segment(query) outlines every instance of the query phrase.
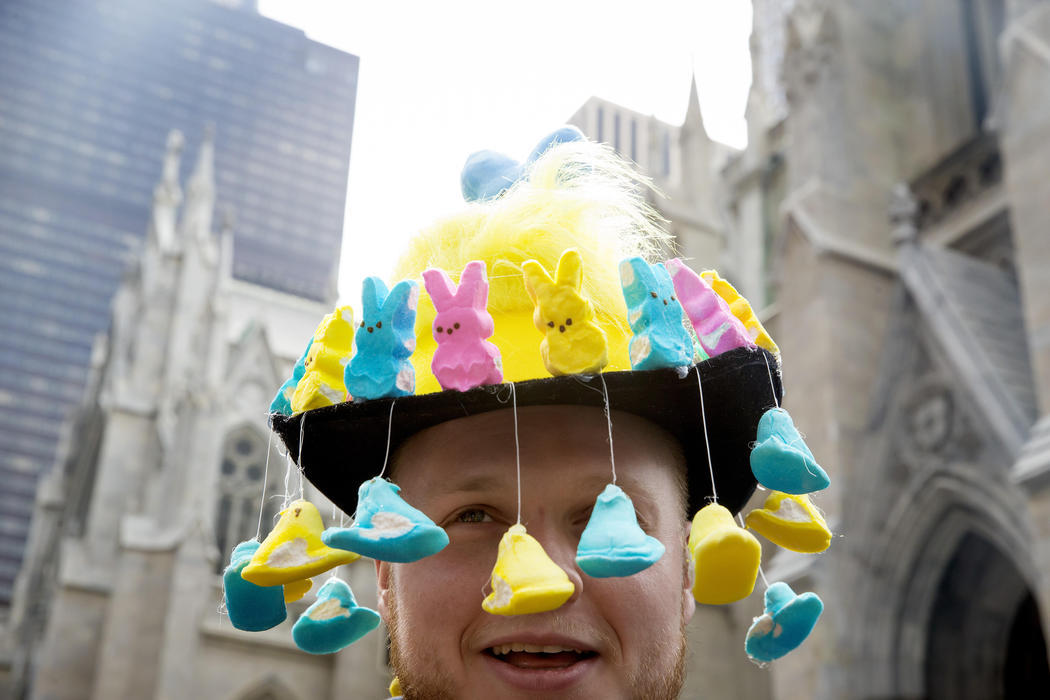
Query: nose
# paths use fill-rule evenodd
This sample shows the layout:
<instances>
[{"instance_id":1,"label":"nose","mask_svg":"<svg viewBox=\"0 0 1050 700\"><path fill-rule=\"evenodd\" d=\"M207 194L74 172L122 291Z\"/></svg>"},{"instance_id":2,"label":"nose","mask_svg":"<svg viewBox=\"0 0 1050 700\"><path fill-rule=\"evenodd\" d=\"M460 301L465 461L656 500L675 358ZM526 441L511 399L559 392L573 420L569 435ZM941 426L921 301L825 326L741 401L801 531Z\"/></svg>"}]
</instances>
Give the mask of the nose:
<instances>
[{"instance_id":1,"label":"nose","mask_svg":"<svg viewBox=\"0 0 1050 700\"><path fill-rule=\"evenodd\" d=\"M564 604L570 604L578 599L583 593L583 576L576 563L576 555L578 543L578 535L555 526L547 520L539 519L534 519L526 524L529 534L538 540L546 553L567 575L574 588L572 596Z\"/></svg>"}]
</instances>

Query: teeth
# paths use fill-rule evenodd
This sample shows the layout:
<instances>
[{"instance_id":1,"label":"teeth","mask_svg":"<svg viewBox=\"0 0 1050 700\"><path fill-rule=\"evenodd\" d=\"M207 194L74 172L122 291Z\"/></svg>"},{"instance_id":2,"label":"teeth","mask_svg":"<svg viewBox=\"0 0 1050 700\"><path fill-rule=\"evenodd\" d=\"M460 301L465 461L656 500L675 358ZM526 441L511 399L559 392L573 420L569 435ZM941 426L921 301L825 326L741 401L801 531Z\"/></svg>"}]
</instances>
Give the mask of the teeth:
<instances>
[{"instance_id":1,"label":"teeth","mask_svg":"<svg viewBox=\"0 0 1050 700\"><path fill-rule=\"evenodd\" d=\"M554 645L542 645L519 643L518 642L494 646L492 648L494 655L504 655L513 652L540 653L550 653L573 652L579 654L583 653L580 649Z\"/></svg>"}]
</instances>

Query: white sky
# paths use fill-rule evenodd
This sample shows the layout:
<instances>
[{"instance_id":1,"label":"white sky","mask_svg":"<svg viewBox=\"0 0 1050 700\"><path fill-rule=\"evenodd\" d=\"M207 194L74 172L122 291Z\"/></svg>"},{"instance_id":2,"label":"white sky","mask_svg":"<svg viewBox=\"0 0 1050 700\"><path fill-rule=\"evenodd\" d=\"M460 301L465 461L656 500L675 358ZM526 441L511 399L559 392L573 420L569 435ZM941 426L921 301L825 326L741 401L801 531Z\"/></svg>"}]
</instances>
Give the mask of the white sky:
<instances>
[{"instance_id":1,"label":"white sky","mask_svg":"<svg viewBox=\"0 0 1050 700\"><path fill-rule=\"evenodd\" d=\"M305 30L309 37L361 57L339 285L342 301L359 307L361 280L369 274L387 278L408 236L433 219L462 205L458 174L467 155L487 147L521 160L542 136L563 123L591 96L598 96L677 125L683 122L694 69L705 123L710 138L741 148L746 144L745 104L751 78L748 43L752 14L750 0L649 0L645 2L538 0L512 4L489 1L401 2L361 2L354 0L258 0L262 14Z\"/></svg>"}]
</instances>

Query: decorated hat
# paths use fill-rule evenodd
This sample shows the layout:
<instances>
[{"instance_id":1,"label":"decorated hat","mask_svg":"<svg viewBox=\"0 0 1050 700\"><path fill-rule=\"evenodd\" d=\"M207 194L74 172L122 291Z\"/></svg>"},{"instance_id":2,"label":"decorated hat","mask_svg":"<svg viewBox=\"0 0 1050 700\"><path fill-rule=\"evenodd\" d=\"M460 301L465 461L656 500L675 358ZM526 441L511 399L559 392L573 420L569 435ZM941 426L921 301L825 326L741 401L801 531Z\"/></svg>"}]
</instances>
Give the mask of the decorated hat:
<instances>
[{"instance_id":1,"label":"decorated hat","mask_svg":"<svg viewBox=\"0 0 1050 700\"><path fill-rule=\"evenodd\" d=\"M645 180L603 146L587 141L575 127L563 127L545 138L521 164L489 151L470 156L462 174L466 210L418 234L401 260L394 278L402 280L389 293L377 277L366 280L354 343L344 388L352 398L291 415L274 413L270 422L310 482L347 513L355 512L359 486L377 474L385 456L417 432L449 420L509 408L509 382L514 382L518 407L556 404L604 407L639 415L664 428L680 442L687 462L690 513L704 505L712 494L708 449L720 503L736 512L747 502L757 484L747 459L762 414L782 397L777 350L743 298L713 271L698 275L677 260L668 265L648 263L667 245L668 235L642 196ZM456 376L446 360L461 336L460 350L478 356L453 359L474 365L477 376ZM379 367L366 367L360 348L386 339ZM387 376L391 390L363 386L358 377ZM419 291L413 328L404 327L414 290ZM694 330L689 315L703 313L708 324ZM397 378L412 374L412 389L396 388ZM722 296L713 291L711 274L720 281ZM701 398L707 403L701 420Z\"/></svg>"},{"instance_id":2,"label":"decorated hat","mask_svg":"<svg viewBox=\"0 0 1050 700\"><path fill-rule=\"evenodd\" d=\"M362 555L391 563L413 562L439 553L450 541L444 529L403 499L395 481L383 478L392 454L414 434L445 422L492 411L514 411L525 406L577 406L604 409L611 426L613 410L638 415L677 439L686 462L691 527L687 547L695 571L693 595L699 603L721 605L749 597L760 573L761 545L747 527L790 550L816 553L832 541L826 522L808 494L826 487L830 481L783 408L779 350L744 297L714 270L695 270L677 257L661 261L670 239L643 195L648 183L608 148L588 141L569 126L548 135L523 162L487 151L468 158L462 177L465 210L422 231L409 245L390 282L366 277L358 313L344 305L325 316L271 405L271 425L306 478L354 520L324 529L315 507L304 499L286 503L281 520L261 544L242 543L231 558L225 595L234 625L258 630L284 619L283 603L305 594L311 576ZM572 598L574 583L522 524L519 499L518 519L502 536L483 609L492 615L524 615L556 609ZM666 544L643 531L628 494L616 485L615 465L611 464L611 482L598 494L577 547L576 566L590 578L627 577L644 571L664 556ZM330 653L350 643L377 625L374 613L360 608L344 583L332 577L292 630L297 645L311 653ZM810 603L789 639L769 653L755 641L769 625L763 622L749 638L748 655L761 664L802 643L820 612ZM759 484L772 491L763 508L747 517L736 516Z\"/></svg>"}]
</instances>

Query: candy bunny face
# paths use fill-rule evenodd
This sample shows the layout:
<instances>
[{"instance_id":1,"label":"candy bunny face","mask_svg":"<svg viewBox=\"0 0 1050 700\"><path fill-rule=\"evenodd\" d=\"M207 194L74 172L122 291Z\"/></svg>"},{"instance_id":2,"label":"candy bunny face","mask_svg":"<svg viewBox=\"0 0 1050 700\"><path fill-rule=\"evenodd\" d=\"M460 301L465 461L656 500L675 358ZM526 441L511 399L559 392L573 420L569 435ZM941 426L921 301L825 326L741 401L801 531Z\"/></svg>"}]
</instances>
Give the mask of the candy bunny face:
<instances>
[{"instance_id":1,"label":"candy bunny face","mask_svg":"<svg viewBox=\"0 0 1050 700\"><path fill-rule=\"evenodd\" d=\"M684 325L684 316L682 306L677 300L671 278L662 264L651 265L638 256L621 261L619 269L624 296L628 307L628 321L634 334L630 344L630 354L633 369L654 369L660 367L672 367L687 366L692 363L694 354L692 340Z\"/></svg>"},{"instance_id":2,"label":"candy bunny face","mask_svg":"<svg viewBox=\"0 0 1050 700\"><path fill-rule=\"evenodd\" d=\"M458 288L443 270L429 269L423 272L425 286L435 306L436 314L432 329L434 339L439 345L472 342L487 338L495 331L491 315L487 312L488 286L484 262L472 261L464 268Z\"/></svg>"},{"instance_id":3,"label":"candy bunny face","mask_svg":"<svg viewBox=\"0 0 1050 700\"><path fill-rule=\"evenodd\" d=\"M573 324L579 326L594 319L594 312L591 303L580 295L582 280L582 262L577 251L571 249L564 252L558 264L555 280L551 278L545 269L535 261L527 261L522 267L526 288L535 305L534 322L539 330L547 334L571 332Z\"/></svg>"},{"instance_id":4,"label":"candy bunny face","mask_svg":"<svg viewBox=\"0 0 1050 700\"><path fill-rule=\"evenodd\" d=\"M662 264L650 264L639 257L623 260L620 265L620 275L625 298L629 311L629 323L636 334L648 328L661 326L671 328L681 327L683 310L678 300L669 274Z\"/></svg>"},{"instance_id":5,"label":"candy bunny face","mask_svg":"<svg viewBox=\"0 0 1050 700\"><path fill-rule=\"evenodd\" d=\"M533 317L534 324L544 335L541 350L545 365L553 375L599 372L608 362L608 343L604 331L594 323L594 310L592 304L581 295L582 277L582 260L577 250L569 249L562 254L553 280L539 262L531 260L524 263L522 269L526 288L535 305Z\"/></svg>"},{"instance_id":6,"label":"candy bunny face","mask_svg":"<svg viewBox=\"0 0 1050 700\"><path fill-rule=\"evenodd\" d=\"M419 291L416 282L405 280L397 283L389 293L384 283L377 277L369 277L364 280L362 299L362 314L355 338L356 352L380 357L387 356L407 357L415 347L414 323Z\"/></svg>"}]
</instances>

